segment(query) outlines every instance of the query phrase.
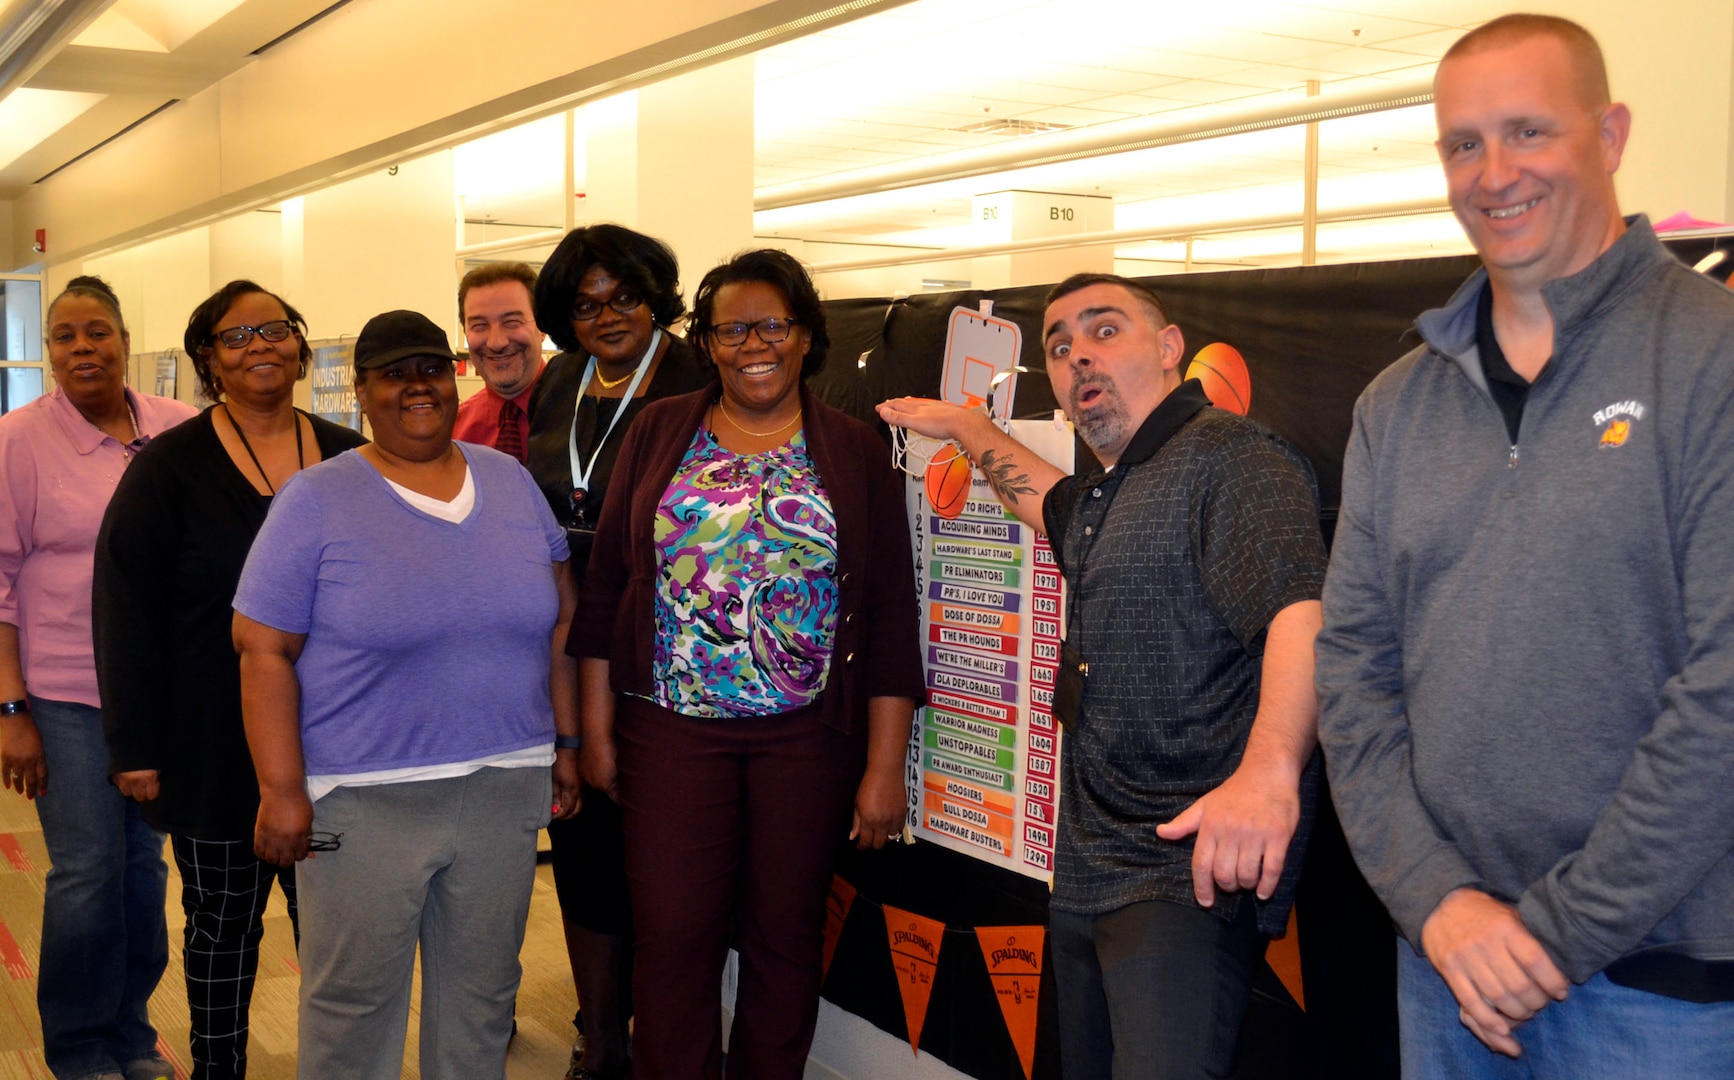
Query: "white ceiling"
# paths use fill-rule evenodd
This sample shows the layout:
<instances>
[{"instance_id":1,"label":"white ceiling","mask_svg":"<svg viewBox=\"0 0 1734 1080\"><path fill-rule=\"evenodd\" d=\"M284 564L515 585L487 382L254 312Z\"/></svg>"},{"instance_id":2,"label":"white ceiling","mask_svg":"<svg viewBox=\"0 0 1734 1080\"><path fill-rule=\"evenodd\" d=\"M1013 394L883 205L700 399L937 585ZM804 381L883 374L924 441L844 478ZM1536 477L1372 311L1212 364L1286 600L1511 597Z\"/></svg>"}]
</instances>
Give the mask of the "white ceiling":
<instances>
[{"instance_id":1,"label":"white ceiling","mask_svg":"<svg viewBox=\"0 0 1734 1080\"><path fill-rule=\"evenodd\" d=\"M918 0L763 51L757 57L755 181L761 187L847 175L851 170L911 162L937 154L1044 137L959 131L992 120L1079 128L1152 117L1175 120L1304 97L1311 79L1323 94L1408 85L1428 76L1439 56L1464 29L1499 13L1508 0L1363 0L1357 3L1299 3L1276 0L999 0ZM1119 229L1300 211L1304 130L1294 127L759 212L755 231L804 239L943 247L970 243L971 197L1012 188L1111 196ZM0 101L36 124L8 123L0 134L0 199L9 197L163 105L197 91L243 65L259 47L331 6L334 0L118 0L72 44L53 56L28 84L36 101ZM1321 210L1442 197L1429 110L1421 106L1321 124L1319 164ZM544 189L475 191L465 202L465 216L556 227L561 219L557 149ZM1136 250L1152 258L1175 246L1146 244Z\"/></svg>"},{"instance_id":2,"label":"white ceiling","mask_svg":"<svg viewBox=\"0 0 1734 1080\"><path fill-rule=\"evenodd\" d=\"M0 199L15 198L31 185L171 103L185 99L248 63L257 51L334 4L335 0L113 0L75 38L44 58L23 88L0 100L0 121L10 108L29 112L30 126L3 124L0 129ZM0 19L8 19L27 8L29 0L0 1Z\"/></svg>"},{"instance_id":3,"label":"white ceiling","mask_svg":"<svg viewBox=\"0 0 1734 1080\"><path fill-rule=\"evenodd\" d=\"M755 174L760 187L836 177L858 169L908 162L962 148L1002 146L1008 137L1040 141L1041 135L1009 136L958 131L991 118L1085 127L1156 117L1179 120L1306 96L1311 80L1324 95L1424 82L1442 53L1464 30L1501 12L1504 5L1476 0L1386 0L1330 4L1243 0L1190 3L1142 0L1017 0L990 6L971 0L921 0L757 55ZM1297 126L758 213L758 233L845 242L953 246L971 244L971 196L1009 188L1113 196L1117 229L1301 212L1305 131ZM1327 122L1319 127L1320 210L1443 198L1430 109L1424 106ZM1444 214L1443 227L1411 228L1398 243L1463 250L1461 238ZM1121 257L1184 258L1183 245L1122 245ZM1321 229L1320 240L1367 241L1366 230ZM1265 261L1247 252L1271 249L1270 238L1253 238L1230 261ZM1299 232L1276 247L1299 249Z\"/></svg>"}]
</instances>

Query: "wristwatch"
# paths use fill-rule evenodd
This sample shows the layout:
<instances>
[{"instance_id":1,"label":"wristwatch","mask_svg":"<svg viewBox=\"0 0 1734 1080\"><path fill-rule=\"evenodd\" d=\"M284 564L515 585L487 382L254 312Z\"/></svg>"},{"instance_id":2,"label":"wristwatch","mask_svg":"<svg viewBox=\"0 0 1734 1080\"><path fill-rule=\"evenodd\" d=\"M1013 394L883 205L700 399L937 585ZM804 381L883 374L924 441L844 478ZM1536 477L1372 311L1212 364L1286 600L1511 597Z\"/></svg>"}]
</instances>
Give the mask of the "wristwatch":
<instances>
[{"instance_id":1,"label":"wristwatch","mask_svg":"<svg viewBox=\"0 0 1734 1080\"><path fill-rule=\"evenodd\" d=\"M18 699L13 701L0 702L0 716L8 716L28 714L30 710L28 699Z\"/></svg>"}]
</instances>

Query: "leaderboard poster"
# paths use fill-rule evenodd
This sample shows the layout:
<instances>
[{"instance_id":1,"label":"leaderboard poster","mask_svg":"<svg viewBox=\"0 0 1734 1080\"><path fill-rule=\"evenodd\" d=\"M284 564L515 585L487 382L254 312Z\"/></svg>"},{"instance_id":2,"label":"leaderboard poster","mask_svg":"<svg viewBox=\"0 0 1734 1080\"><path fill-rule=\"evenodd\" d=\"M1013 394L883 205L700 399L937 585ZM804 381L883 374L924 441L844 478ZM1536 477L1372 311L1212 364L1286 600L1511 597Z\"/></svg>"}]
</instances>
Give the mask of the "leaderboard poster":
<instances>
[{"instance_id":1,"label":"leaderboard poster","mask_svg":"<svg viewBox=\"0 0 1734 1080\"><path fill-rule=\"evenodd\" d=\"M935 507L929 493L936 490L926 476L910 476L907 493L922 611L928 705L918 712L909 757L910 820L915 835L1029 876L1046 879L1051 873L1058 794L1059 731L1050 708L1061 633L1062 583L1046 540L1004 509L980 469L971 467L961 503L948 492L938 493L945 505ZM982 400L987 380L974 377L984 367L1010 372L1017 356L1015 329L999 357L984 357L977 351L988 315L959 308L955 316L946 362L968 361L973 404ZM1070 425L1056 421L1013 421L1009 433L1066 472L1072 470ZM929 470L945 467L948 450L933 453Z\"/></svg>"}]
</instances>

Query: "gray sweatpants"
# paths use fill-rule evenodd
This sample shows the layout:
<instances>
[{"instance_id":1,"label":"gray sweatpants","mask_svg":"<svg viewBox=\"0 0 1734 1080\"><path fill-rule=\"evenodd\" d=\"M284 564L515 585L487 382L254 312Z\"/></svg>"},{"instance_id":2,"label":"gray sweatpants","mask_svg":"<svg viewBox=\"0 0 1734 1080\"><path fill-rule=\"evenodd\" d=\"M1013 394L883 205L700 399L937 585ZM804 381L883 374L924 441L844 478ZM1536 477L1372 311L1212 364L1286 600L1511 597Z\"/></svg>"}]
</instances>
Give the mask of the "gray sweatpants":
<instances>
[{"instance_id":1,"label":"gray sweatpants","mask_svg":"<svg viewBox=\"0 0 1734 1080\"><path fill-rule=\"evenodd\" d=\"M398 1080L401 1072L416 950L420 944L422 964L420 1075L428 1080L502 1080L521 970L519 960L535 873L536 833L550 819L551 775L547 768L486 768L458 778L336 789L316 802L314 830L342 833L340 851L319 853L298 866L301 920L298 1076L303 1080Z\"/></svg>"}]
</instances>

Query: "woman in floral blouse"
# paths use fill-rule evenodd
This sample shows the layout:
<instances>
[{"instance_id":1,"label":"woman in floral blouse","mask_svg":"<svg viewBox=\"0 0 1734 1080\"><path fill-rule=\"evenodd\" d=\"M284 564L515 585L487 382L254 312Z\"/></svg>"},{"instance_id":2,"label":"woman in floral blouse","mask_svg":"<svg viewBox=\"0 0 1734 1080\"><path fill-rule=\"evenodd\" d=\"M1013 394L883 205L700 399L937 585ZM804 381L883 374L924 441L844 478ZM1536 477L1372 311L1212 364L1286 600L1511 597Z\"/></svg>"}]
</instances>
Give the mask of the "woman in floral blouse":
<instances>
[{"instance_id":1,"label":"woman in floral blouse","mask_svg":"<svg viewBox=\"0 0 1734 1080\"><path fill-rule=\"evenodd\" d=\"M741 951L741 973L728 1054L729 1077L800 1078L816 1021L825 897L842 840L873 849L900 835L907 807L903 765L913 707L922 694L916 597L902 488L885 445L870 427L816 401L801 380L823 364L828 339L818 296L800 263L780 251L748 251L707 274L696 293L689 338L716 368L717 380L704 390L650 405L628 434L601 517L571 647L579 655L584 741L580 764L589 785L614 793L623 807L637 949L634 1080L716 1076L721 1068L720 976L733 929Z\"/></svg>"}]
</instances>

